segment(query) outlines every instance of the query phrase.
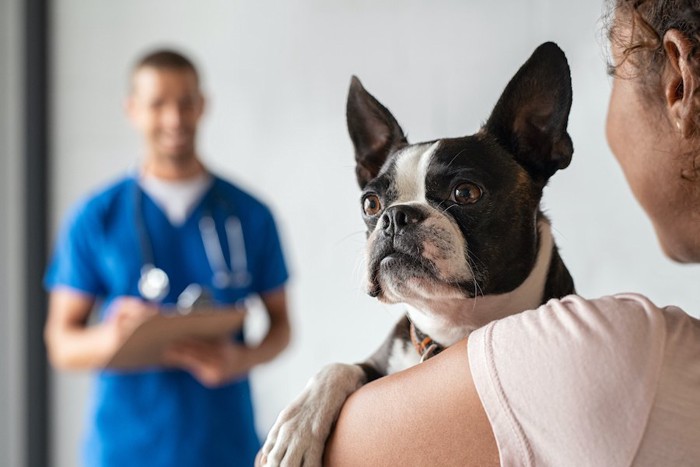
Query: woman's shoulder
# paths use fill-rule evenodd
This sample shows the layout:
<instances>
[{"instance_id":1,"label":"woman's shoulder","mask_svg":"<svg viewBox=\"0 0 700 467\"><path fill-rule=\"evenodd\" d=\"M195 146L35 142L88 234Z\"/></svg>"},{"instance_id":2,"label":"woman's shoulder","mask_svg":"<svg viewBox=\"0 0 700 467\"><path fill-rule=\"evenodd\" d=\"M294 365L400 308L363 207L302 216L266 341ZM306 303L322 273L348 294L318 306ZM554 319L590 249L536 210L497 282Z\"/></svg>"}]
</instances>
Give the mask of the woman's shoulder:
<instances>
[{"instance_id":1,"label":"woman's shoulder","mask_svg":"<svg viewBox=\"0 0 700 467\"><path fill-rule=\"evenodd\" d=\"M658 395L659 381L677 377L665 370L670 366L695 371L700 378L700 366L690 367L687 363L700 359L700 328L698 321L674 307L661 308L640 294L620 294L591 299L574 295L552 300L537 308L494 322L472 333L469 339L469 359L475 382L500 444L525 447L524 454L539 463L551 465L553 459L567 459L568 463L553 462L560 465L575 465L594 452L604 466L612 459L628 465L635 455Z\"/></svg>"},{"instance_id":2,"label":"woman's shoulder","mask_svg":"<svg viewBox=\"0 0 700 467\"><path fill-rule=\"evenodd\" d=\"M652 341L659 343L660 349L665 346L668 336L683 332L700 333L700 321L675 306L658 306L650 298L638 293L622 293L590 299L575 295L571 295L558 299L552 299L537 309L528 311L513 317L514 321L520 319L540 327L542 332L549 333L561 332L591 343L598 341L604 342L613 347L634 347L638 345L648 347ZM700 346L700 335L696 344Z\"/></svg>"},{"instance_id":3,"label":"woman's shoulder","mask_svg":"<svg viewBox=\"0 0 700 467\"><path fill-rule=\"evenodd\" d=\"M575 294L556 299L551 299L537 309L527 311L493 323L501 327L518 326L517 322L526 322L544 332L555 332L560 331L566 334L571 333L573 337L598 336L605 335L623 337L622 341L648 340L650 334L665 333L670 329L667 322L680 323L690 326L697 326L698 320L677 307L673 306L660 307L647 297L637 293L623 293L590 299Z\"/></svg>"},{"instance_id":4,"label":"woman's shoulder","mask_svg":"<svg viewBox=\"0 0 700 467\"><path fill-rule=\"evenodd\" d=\"M544 355L562 354L562 358L592 362L611 368L618 367L620 372L632 373L656 366L655 372L666 354L673 351L672 347L682 342L684 346L700 350L700 321L674 306L660 307L647 297L636 293L623 293L590 299L575 295L550 300L538 308L526 311L492 323L480 331L487 342L498 340L500 346L505 341L511 342L513 346L524 345Z\"/></svg>"},{"instance_id":5,"label":"woman's shoulder","mask_svg":"<svg viewBox=\"0 0 700 467\"><path fill-rule=\"evenodd\" d=\"M621 371L634 371L661 359L666 339L668 310L660 308L645 296L638 294L619 294L590 299L575 295L550 300L536 309L526 311L491 323L470 335L470 346L476 341L481 342L486 352L498 358L499 354L512 360L517 353L532 366L537 365L540 360L547 360L552 365L605 366L605 373L616 366ZM677 319L680 314L676 309L672 318Z\"/></svg>"}]
</instances>

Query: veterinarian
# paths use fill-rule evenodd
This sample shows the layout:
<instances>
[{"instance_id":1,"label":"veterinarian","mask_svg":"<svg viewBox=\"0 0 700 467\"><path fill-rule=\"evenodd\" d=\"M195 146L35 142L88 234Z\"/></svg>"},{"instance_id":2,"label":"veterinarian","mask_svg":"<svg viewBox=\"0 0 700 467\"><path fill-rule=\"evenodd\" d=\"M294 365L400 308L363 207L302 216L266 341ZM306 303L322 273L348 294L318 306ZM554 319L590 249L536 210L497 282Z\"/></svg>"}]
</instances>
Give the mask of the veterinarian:
<instances>
[{"instance_id":1,"label":"veterinarian","mask_svg":"<svg viewBox=\"0 0 700 467\"><path fill-rule=\"evenodd\" d=\"M520 466L700 466L700 322L676 307L659 308L642 295L627 294L588 300L574 295L495 322L473 332L467 339L422 364L364 386L348 399L325 452L329 466L399 465ZM614 0L610 6L610 30L614 83L608 112L607 135L610 146L621 166L633 193L653 223L663 252L671 259L685 263L700 262L700 76L700 2L675 0Z\"/></svg>"},{"instance_id":2,"label":"veterinarian","mask_svg":"<svg viewBox=\"0 0 700 467\"><path fill-rule=\"evenodd\" d=\"M197 131L205 106L197 71L191 61L175 51L160 50L143 57L133 69L126 107L129 118L143 138L143 157L140 167L80 202L65 221L44 281L51 294L45 334L50 360L56 368L67 370L93 370L97 373L89 411L90 421L83 452L85 466L250 466L260 446L254 425L252 400L247 375L250 369L275 357L289 344L290 332L285 287L288 274L275 222L268 208L254 197L207 170L196 148ZM165 308L207 297L204 307L227 308L235 306L251 295L259 295L270 318L269 332L256 348L244 345L242 333L219 342L195 341L178 342L165 352L162 367L128 373L102 369L131 330L149 316ZM99 307L99 324L87 324L93 306Z\"/></svg>"}]
</instances>

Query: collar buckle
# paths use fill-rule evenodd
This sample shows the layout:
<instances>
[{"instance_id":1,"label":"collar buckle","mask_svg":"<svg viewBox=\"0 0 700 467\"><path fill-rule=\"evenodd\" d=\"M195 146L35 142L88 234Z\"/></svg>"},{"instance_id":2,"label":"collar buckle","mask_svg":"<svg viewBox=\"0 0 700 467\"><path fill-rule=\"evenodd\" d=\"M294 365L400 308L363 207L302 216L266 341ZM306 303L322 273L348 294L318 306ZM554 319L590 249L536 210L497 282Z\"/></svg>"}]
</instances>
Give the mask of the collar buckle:
<instances>
[{"instance_id":1,"label":"collar buckle","mask_svg":"<svg viewBox=\"0 0 700 467\"><path fill-rule=\"evenodd\" d=\"M415 349L420 357L420 363L421 363L439 353L444 349L442 346L436 343L427 335L426 335L415 326L411 320L410 322L410 337Z\"/></svg>"}]
</instances>

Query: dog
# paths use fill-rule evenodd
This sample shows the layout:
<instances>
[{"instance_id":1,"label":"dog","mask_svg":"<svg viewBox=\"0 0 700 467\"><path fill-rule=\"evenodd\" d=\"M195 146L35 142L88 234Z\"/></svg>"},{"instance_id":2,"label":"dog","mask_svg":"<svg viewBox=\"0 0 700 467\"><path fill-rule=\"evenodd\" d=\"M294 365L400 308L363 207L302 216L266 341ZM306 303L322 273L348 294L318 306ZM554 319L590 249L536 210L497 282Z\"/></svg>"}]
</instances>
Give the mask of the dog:
<instances>
[{"instance_id":1,"label":"dog","mask_svg":"<svg viewBox=\"0 0 700 467\"><path fill-rule=\"evenodd\" d=\"M300 396L280 414L260 453L264 465L321 465L325 442L347 397L365 383L415 365L460 340L488 322L538 306L550 299L574 293L574 283L552 238L550 224L540 207L542 191L553 173L569 166L574 149L567 128L572 99L570 71L564 52L551 41L538 47L508 84L482 129L470 136L410 144L394 116L364 88L356 77L352 78L347 101L347 124L355 152L357 181L362 190L361 211L367 230L367 293L385 303L404 303L408 310L383 345L363 364L330 364L312 378Z\"/></svg>"}]
</instances>

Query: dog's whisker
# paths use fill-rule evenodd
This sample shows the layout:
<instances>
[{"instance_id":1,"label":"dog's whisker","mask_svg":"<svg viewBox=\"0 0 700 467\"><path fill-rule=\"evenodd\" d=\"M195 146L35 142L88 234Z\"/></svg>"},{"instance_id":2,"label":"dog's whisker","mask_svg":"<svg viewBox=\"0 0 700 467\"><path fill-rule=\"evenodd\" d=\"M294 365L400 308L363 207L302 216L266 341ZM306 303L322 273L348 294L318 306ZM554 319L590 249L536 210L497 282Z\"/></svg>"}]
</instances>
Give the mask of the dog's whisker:
<instances>
[{"instance_id":1,"label":"dog's whisker","mask_svg":"<svg viewBox=\"0 0 700 467\"><path fill-rule=\"evenodd\" d=\"M468 251L468 256L469 260L484 268L486 267L485 263L472 251Z\"/></svg>"},{"instance_id":2,"label":"dog's whisker","mask_svg":"<svg viewBox=\"0 0 700 467\"><path fill-rule=\"evenodd\" d=\"M363 230L359 230L350 233L344 236L337 240L336 241L334 246L340 246L341 244L349 239L365 233L365 231Z\"/></svg>"},{"instance_id":3,"label":"dog's whisker","mask_svg":"<svg viewBox=\"0 0 700 467\"><path fill-rule=\"evenodd\" d=\"M452 205L450 206L449 206L443 210L443 213L447 213L448 210L453 207L457 205Z\"/></svg>"},{"instance_id":4,"label":"dog's whisker","mask_svg":"<svg viewBox=\"0 0 700 467\"><path fill-rule=\"evenodd\" d=\"M483 268L485 266L482 260L472 251L467 250L467 266L472 276L474 285L474 295L473 306L475 309L477 299L480 293L482 297L485 295L482 288L480 287L475 269L474 264L479 264Z\"/></svg>"},{"instance_id":5,"label":"dog's whisker","mask_svg":"<svg viewBox=\"0 0 700 467\"><path fill-rule=\"evenodd\" d=\"M449 168L454 161L455 161L458 156L465 152L465 149L462 149L453 157L447 165L446 168Z\"/></svg>"}]
</instances>

